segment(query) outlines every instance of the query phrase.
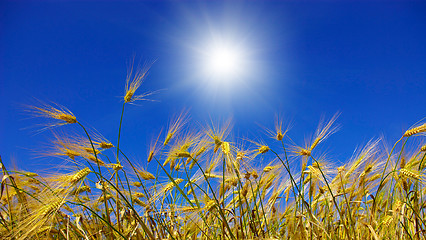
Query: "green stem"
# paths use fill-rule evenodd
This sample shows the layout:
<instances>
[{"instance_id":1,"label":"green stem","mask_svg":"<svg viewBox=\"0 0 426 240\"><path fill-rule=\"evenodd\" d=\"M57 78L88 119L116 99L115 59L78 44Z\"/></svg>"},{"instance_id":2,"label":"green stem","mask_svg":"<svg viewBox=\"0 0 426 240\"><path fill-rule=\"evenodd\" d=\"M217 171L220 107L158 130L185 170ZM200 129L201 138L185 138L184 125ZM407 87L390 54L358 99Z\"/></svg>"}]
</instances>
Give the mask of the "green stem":
<instances>
[{"instance_id":1,"label":"green stem","mask_svg":"<svg viewBox=\"0 0 426 240\"><path fill-rule=\"evenodd\" d=\"M99 163L99 160L97 156L97 153L92 140L85 127L79 122L76 122L80 125L78 126L81 126L89 140L95 157L97 166L99 171L99 175L102 177L103 176L101 170ZM107 201L104 201L105 209L105 213L107 217L108 222L111 223L110 217L108 211L108 205ZM106 195L106 191L104 187L102 187L102 190L105 197ZM102 181L101 181L101 185L103 186ZM98 179L101 180L99 177Z\"/></svg>"},{"instance_id":2,"label":"green stem","mask_svg":"<svg viewBox=\"0 0 426 240\"><path fill-rule=\"evenodd\" d=\"M393 181L395 178L396 177L392 178L391 184L389 190L389 195L388 200L390 200L388 206L387 204L386 211L387 211L389 206L391 206L393 201L394 191L393 192L392 189ZM401 159L402 154L406 144L408 140L408 137L407 137L401 149L397 160L395 164L393 172L395 173L400 159ZM390 193L392 191L392 196ZM392 198L389 197L393 196L392 197Z\"/></svg>"},{"instance_id":3,"label":"green stem","mask_svg":"<svg viewBox=\"0 0 426 240\"><path fill-rule=\"evenodd\" d=\"M386 170L390 160L392 154L396 146L403 138L402 136L394 145L391 151L388 156L381 178L378 188L376 192L375 199L376 199L380 191L383 187L383 185L382 185L385 178L384 177ZM375 209L375 204L376 200L375 202L374 200L373 209Z\"/></svg>"},{"instance_id":4,"label":"green stem","mask_svg":"<svg viewBox=\"0 0 426 240\"><path fill-rule=\"evenodd\" d=\"M120 164L119 158L119 154L120 148L119 149L120 143L121 129L122 125L123 115L124 115L125 103L123 103L121 116L120 121L118 134L117 147L117 164Z\"/></svg>"},{"instance_id":5,"label":"green stem","mask_svg":"<svg viewBox=\"0 0 426 240\"><path fill-rule=\"evenodd\" d=\"M314 158L311 156L310 156L316 163L321 174L324 179L325 182L332 197L333 202L336 208L343 223L348 239L352 239L351 238L349 234L349 230L346 225L342 214L339 208L334 195L324 174L320 166L318 161Z\"/></svg>"},{"instance_id":6,"label":"green stem","mask_svg":"<svg viewBox=\"0 0 426 240\"><path fill-rule=\"evenodd\" d=\"M355 232L353 219L352 221L352 214L348 199L345 192L345 187L343 185L342 174L340 173L338 173L340 178L340 180L342 187L343 194L345 198L346 204L348 208L348 213L351 224L352 225L350 225L353 232L354 234Z\"/></svg>"},{"instance_id":7,"label":"green stem","mask_svg":"<svg viewBox=\"0 0 426 240\"><path fill-rule=\"evenodd\" d=\"M94 211L87 206L83 204L79 203L72 202L70 201L66 201L71 204L80 206L85 208L104 222L113 230L119 234L123 239L127 239L124 235L115 228L114 227L111 223L100 216Z\"/></svg>"},{"instance_id":8,"label":"green stem","mask_svg":"<svg viewBox=\"0 0 426 240\"><path fill-rule=\"evenodd\" d=\"M107 179L101 175L97 174L99 173L93 172L105 181L112 187L114 188L114 189L120 196L124 201L129 208L135 213L136 218L141 225L144 230L146 234L150 236L150 238L154 238L152 234L147 227L131 204L127 199L116 187L116 186Z\"/></svg>"},{"instance_id":9,"label":"green stem","mask_svg":"<svg viewBox=\"0 0 426 240\"><path fill-rule=\"evenodd\" d=\"M232 232L232 230L231 230L224 214L221 208L220 207L220 203L216 197L216 196L213 189L210 184L206 175L201 166L199 165L198 160L194 159L191 156L191 160L195 161L195 162L199 168L203 175L207 183L217 204L217 207L219 211L219 213L223 219L223 221L228 230L230 235L232 239L235 239L235 237Z\"/></svg>"}]
</instances>

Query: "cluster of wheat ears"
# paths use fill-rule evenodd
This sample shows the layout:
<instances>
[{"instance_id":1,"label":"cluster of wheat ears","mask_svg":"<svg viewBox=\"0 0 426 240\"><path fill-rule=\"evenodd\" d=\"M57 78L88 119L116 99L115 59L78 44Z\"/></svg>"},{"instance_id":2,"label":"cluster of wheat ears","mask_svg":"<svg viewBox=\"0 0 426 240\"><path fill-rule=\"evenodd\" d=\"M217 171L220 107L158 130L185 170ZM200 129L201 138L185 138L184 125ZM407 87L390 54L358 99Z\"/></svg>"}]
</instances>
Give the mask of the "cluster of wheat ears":
<instances>
[{"instance_id":1,"label":"cluster of wheat ears","mask_svg":"<svg viewBox=\"0 0 426 240\"><path fill-rule=\"evenodd\" d=\"M55 173L40 175L36 173L9 169L1 162L2 171L0 213L0 235L3 239L239 239L425 239L425 199L424 176L426 147L418 143L413 136L420 136L426 132L426 124L420 124L406 131L390 150L381 140L372 140L354 154L346 164L335 168L317 148L327 138L336 131L335 116L319 125L310 142L301 147L294 144L281 120L276 121L275 130L269 130L271 144L244 139L237 143L229 140L230 123L194 130L187 120L187 114L181 114L171 122L166 133L160 135L152 142L145 161L130 159L120 147L120 136L124 110L127 105L135 101L144 99L150 93L135 95L146 75L145 70L131 68L128 73L123 106L116 146L94 130L87 129L72 112L58 105L41 104L29 108L33 114L48 119L48 126L57 126L52 131L54 137L44 155L66 159L67 164Z\"/></svg>"}]
</instances>

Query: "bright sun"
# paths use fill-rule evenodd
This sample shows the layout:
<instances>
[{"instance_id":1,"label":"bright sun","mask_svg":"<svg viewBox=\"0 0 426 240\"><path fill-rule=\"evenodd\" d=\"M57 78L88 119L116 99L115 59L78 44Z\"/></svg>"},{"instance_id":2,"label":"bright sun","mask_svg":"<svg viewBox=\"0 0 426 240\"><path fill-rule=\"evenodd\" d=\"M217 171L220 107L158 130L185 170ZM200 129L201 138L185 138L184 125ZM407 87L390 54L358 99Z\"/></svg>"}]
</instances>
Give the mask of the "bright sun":
<instances>
[{"instance_id":1,"label":"bright sun","mask_svg":"<svg viewBox=\"0 0 426 240\"><path fill-rule=\"evenodd\" d=\"M207 60L205 64L207 68L208 74L218 80L222 80L237 77L241 70L242 64L242 58L241 53L237 48L226 45L221 45L219 46L215 46L209 49L207 53Z\"/></svg>"}]
</instances>

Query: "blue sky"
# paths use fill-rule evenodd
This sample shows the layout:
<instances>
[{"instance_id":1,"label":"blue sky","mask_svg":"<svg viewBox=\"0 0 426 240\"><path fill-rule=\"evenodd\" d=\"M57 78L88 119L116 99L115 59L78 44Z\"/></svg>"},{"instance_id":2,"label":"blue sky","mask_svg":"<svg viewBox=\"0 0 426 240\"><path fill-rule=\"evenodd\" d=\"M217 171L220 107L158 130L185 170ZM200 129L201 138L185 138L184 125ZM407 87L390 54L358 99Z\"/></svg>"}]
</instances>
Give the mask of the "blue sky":
<instances>
[{"instance_id":1,"label":"blue sky","mask_svg":"<svg viewBox=\"0 0 426 240\"><path fill-rule=\"evenodd\" d=\"M50 135L49 131L36 134L38 119L30 118L25 112L24 105L37 103L36 99L58 103L67 107L86 125L95 128L114 143L116 139L127 67L133 56L145 63L153 63L146 80L138 91L162 90L152 97L157 102L143 102L126 108L122 137L123 150L136 158L144 159L150 139L176 115L183 109L189 109L193 124L233 118L235 137L258 136L264 133L259 126L273 127L275 114L280 114L294 126L289 133L296 143L303 145L303 139L314 132L321 116L329 118L336 112L341 112L338 122L342 129L326 141L326 149L334 161L345 162L355 148L364 144L370 139L384 134L392 143L410 126L425 117L426 63L426 3L406 1L345 2L247 1L90 1L0 1L0 154L7 163L13 158L21 168L30 169L55 161L37 158L33 152L42 149ZM225 41L241 48L245 64L240 75L228 81L217 81L201 70L205 61L203 53L212 41Z\"/></svg>"}]
</instances>

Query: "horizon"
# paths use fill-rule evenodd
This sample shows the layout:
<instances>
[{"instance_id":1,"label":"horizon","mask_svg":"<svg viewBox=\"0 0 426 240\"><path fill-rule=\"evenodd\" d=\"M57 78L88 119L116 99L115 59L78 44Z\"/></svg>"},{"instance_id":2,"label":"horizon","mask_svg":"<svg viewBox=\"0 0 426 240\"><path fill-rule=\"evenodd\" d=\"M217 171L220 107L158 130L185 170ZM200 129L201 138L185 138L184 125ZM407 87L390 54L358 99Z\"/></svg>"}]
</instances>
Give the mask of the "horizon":
<instances>
[{"instance_id":1,"label":"horizon","mask_svg":"<svg viewBox=\"0 0 426 240\"><path fill-rule=\"evenodd\" d=\"M424 107L426 100L422 95L426 87L426 23L426 2L343 2L297 3L288 1L284 2L131 2L25 2L3 1L0 5L0 46L1 109L3 113L0 119L0 153L7 166L14 158L19 169L31 170L57 163L54 158L36 158L34 150L39 151L51 137L49 131L37 133L40 128L34 125L44 120L29 117L23 106L37 104L37 100L56 103L68 108L84 123L101 133L115 144L128 67L134 57L134 61L153 65L137 93L161 90L149 98L157 101L143 101L127 107L123 122L122 142L123 150L142 162L146 159L150 141L163 129L163 134L172 117L187 108L196 125L212 122L217 124L233 117L235 138L250 136L268 139L261 126L273 129L275 115L280 114L293 126L288 134L298 146L303 146L304 139L314 134L321 116L328 120L338 111L341 115L336 121L342 128L326 141L321 151L327 154L333 163L345 163L356 149L383 134L388 142L393 143L409 128L425 117ZM245 67L228 80L218 81L201 71L205 53L212 39L242 46Z\"/></svg>"}]
</instances>

